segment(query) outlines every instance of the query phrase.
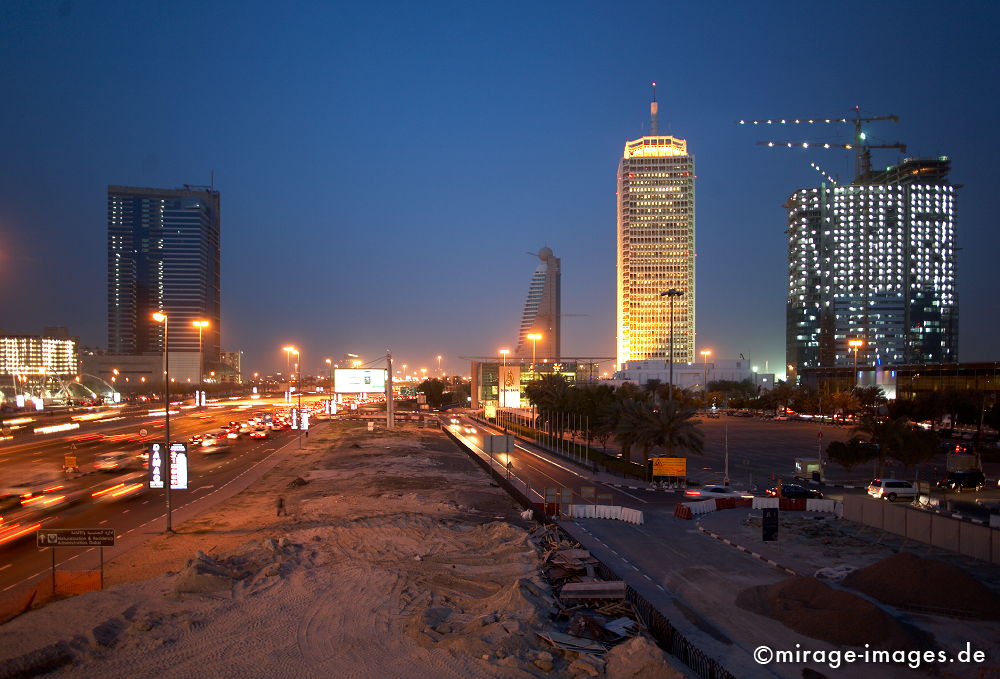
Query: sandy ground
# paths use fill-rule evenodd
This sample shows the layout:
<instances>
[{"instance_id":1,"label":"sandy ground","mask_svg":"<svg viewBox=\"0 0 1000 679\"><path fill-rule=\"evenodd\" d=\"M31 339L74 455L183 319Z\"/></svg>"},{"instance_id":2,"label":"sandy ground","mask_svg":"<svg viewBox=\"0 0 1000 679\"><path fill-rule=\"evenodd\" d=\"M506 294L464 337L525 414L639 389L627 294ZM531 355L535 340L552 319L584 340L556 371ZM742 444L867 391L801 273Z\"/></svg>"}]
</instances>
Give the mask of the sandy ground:
<instances>
[{"instance_id":1,"label":"sandy ground","mask_svg":"<svg viewBox=\"0 0 1000 679\"><path fill-rule=\"evenodd\" d=\"M558 652L534 633L552 628L553 597L540 573L538 552L513 502L441 434L415 428L369 433L354 424L334 423L315 432L302 451L294 450L256 485L210 511L179 526L177 535L152 537L146 545L116 559L106 567L107 590L59 601L21 616L4 626L0 638L0 678L33 675L48 664L52 677L393 677L421 679L432 677L638 676L642 668L655 672L648 676L677 676L665 666L641 668L660 652L636 642L617 647L604 659ZM288 516L276 516L276 498L283 496Z\"/></svg>"}]
</instances>

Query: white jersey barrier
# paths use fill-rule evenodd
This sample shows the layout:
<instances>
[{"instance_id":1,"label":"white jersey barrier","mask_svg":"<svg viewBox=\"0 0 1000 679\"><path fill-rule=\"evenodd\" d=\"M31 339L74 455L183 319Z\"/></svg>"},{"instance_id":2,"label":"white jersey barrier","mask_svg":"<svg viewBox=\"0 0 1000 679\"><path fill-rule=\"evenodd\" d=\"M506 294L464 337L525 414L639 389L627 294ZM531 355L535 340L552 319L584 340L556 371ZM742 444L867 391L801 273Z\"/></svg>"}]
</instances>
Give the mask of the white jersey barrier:
<instances>
[{"instance_id":1,"label":"white jersey barrier","mask_svg":"<svg viewBox=\"0 0 1000 679\"><path fill-rule=\"evenodd\" d=\"M684 503L690 508L693 515L695 516L708 513L717 510L715 499L701 501Z\"/></svg>"},{"instance_id":2,"label":"white jersey barrier","mask_svg":"<svg viewBox=\"0 0 1000 679\"><path fill-rule=\"evenodd\" d=\"M643 512L620 506L607 505L575 504L567 506L569 516L573 518L596 518L620 520L634 524L644 524Z\"/></svg>"}]
</instances>

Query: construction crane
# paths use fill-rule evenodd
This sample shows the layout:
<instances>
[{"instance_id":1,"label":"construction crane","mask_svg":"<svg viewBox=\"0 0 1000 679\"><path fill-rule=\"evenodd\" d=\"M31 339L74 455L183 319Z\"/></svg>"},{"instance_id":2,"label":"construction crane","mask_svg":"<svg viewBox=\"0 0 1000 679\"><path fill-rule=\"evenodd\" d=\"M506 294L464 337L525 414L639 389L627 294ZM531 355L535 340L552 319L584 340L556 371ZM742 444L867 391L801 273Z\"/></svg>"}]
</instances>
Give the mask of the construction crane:
<instances>
[{"instance_id":1,"label":"construction crane","mask_svg":"<svg viewBox=\"0 0 1000 679\"><path fill-rule=\"evenodd\" d=\"M871 144L862 128L863 123L882 121L898 122L898 116L892 114L881 116L861 117L860 108L856 106L854 118L799 118L789 119L743 120L735 121L741 125L776 125L799 124L822 124L851 123L854 127L854 143L767 141L756 143L770 147L781 146L792 148L814 148L855 150L856 160L856 182L863 183L869 178L872 172L871 157L871 148L885 149L894 148L906 153L906 145L898 142L891 144Z\"/></svg>"}]
</instances>

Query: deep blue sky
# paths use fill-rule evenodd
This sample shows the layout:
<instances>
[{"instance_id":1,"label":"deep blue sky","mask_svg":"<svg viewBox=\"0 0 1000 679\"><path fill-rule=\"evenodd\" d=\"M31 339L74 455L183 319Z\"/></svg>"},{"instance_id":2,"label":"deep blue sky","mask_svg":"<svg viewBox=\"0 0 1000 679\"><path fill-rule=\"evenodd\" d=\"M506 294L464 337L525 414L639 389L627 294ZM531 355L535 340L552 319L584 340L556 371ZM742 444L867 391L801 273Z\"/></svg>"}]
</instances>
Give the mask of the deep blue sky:
<instances>
[{"instance_id":1,"label":"deep blue sky","mask_svg":"<svg viewBox=\"0 0 1000 679\"><path fill-rule=\"evenodd\" d=\"M848 181L853 160L847 151L792 151L757 147L767 134L733 124L738 118L848 115L853 107L902 119L869 128L875 140L906 142L911 156L949 156L959 185L961 360L997 360L996 187L1000 185L995 89L1000 76L995 34L1000 22L998 3L865 2L805 3L556 2L444 3L2 1L0 5L0 131L0 329L37 333L45 325L66 325L87 344L106 346L106 185L170 186L208 183L213 169L223 205L223 344L245 352L244 371L283 369L283 345L303 346L305 370L319 371L324 357L352 351L371 359L391 347L398 362L435 369L437 353L450 373L469 371L459 356L484 355L513 344L535 259L524 254L548 244L563 261L563 312L588 315L563 320L564 355L614 356L615 171L623 143L647 131L649 82L658 81L662 131L687 139L697 163L697 343L726 358L742 353L780 373L784 363L784 304L787 279L784 200L794 189L819 183L810 160ZM788 128L772 136L849 140L847 126L808 131ZM896 151L881 151L875 165L895 163Z\"/></svg>"}]
</instances>

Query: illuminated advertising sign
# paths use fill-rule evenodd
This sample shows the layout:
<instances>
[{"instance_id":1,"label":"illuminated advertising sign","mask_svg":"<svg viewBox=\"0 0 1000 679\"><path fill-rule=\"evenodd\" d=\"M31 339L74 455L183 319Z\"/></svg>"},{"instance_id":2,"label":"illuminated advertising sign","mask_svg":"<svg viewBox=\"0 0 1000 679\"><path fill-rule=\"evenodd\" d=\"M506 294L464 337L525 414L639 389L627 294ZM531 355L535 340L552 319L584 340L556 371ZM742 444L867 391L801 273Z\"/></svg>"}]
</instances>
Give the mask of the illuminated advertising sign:
<instances>
[{"instance_id":1,"label":"illuminated advertising sign","mask_svg":"<svg viewBox=\"0 0 1000 679\"><path fill-rule=\"evenodd\" d=\"M188 474L186 444L182 443L173 443L170 447L171 458L170 463L171 467L170 490L188 489ZM161 443L154 443L150 445L149 455L148 478L149 489L164 489L164 476L166 472L165 446Z\"/></svg>"},{"instance_id":2,"label":"illuminated advertising sign","mask_svg":"<svg viewBox=\"0 0 1000 679\"><path fill-rule=\"evenodd\" d=\"M335 369L334 374L334 391L338 393L358 393L385 392L386 369Z\"/></svg>"},{"instance_id":3,"label":"illuminated advertising sign","mask_svg":"<svg viewBox=\"0 0 1000 679\"><path fill-rule=\"evenodd\" d=\"M520 366L500 366L500 406L507 408L517 408L521 405L520 376Z\"/></svg>"}]
</instances>

